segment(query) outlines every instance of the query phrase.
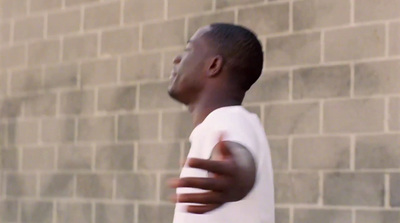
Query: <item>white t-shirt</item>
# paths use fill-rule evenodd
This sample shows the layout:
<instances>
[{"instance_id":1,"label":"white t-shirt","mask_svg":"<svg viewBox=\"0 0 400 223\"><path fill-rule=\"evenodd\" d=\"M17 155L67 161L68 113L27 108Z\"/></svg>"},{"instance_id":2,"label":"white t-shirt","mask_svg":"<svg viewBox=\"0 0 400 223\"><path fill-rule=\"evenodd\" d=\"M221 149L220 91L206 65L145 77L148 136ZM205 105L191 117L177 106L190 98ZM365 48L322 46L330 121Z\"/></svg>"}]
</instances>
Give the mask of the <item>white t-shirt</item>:
<instances>
[{"instance_id":1,"label":"white t-shirt","mask_svg":"<svg viewBox=\"0 0 400 223\"><path fill-rule=\"evenodd\" d=\"M256 175L256 181L253 188L246 197L239 201L227 203L215 210L204 214L190 214L185 211L188 204L180 203L176 204L174 219L173 223L274 223L274 197L273 174L269 145L263 128L258 117L254 114L250 113L241 106L231 106L219 108L215 110L208 115L205 120L194 129L190 136L191 147L187 158L194 158L209 159L221 133L225 134L223 140L235 142L240 144L247 148L252 154L255 161L257 170ZM185 165L182 170L180 177L208 177L208 173L203 170L191 168ZM205 190L190 188L177 188L177 194L190 193L201 193Z\"/></svg>"}]
</instances>

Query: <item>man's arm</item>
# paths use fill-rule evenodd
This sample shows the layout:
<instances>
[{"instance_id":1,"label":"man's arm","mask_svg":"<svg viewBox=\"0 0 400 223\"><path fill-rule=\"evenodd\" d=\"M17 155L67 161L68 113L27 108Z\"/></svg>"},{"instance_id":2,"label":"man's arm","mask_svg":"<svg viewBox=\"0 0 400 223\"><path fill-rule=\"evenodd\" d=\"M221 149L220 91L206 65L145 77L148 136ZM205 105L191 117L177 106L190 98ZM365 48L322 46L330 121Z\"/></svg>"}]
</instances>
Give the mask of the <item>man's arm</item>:
<instances>
[{"instance_id":1,"label":"man's arm","mask_svg":"<svg viewBox=\"0 0 400 223\"><path fill-rule=\"evenodd\" d=\"M188 159L188 166L194 168L202 169L211 173L210 177L206 178L202 178L190 177L177 179L171 182L171 187L187 187L208 190L206 193L181 194L174 198L175 202L184 203L195 203L201 205L192 205L188 206L187 211L191 213L202 214L213 210L223 205L224 203L237 201L242 199L250 192L254 185L256 174L256 167L254 159L249 150L240 144L228 141L222 141L221 137L219 143L214 147L212 159L208 160L194 158Z\"/></svg>"}]
</instances>

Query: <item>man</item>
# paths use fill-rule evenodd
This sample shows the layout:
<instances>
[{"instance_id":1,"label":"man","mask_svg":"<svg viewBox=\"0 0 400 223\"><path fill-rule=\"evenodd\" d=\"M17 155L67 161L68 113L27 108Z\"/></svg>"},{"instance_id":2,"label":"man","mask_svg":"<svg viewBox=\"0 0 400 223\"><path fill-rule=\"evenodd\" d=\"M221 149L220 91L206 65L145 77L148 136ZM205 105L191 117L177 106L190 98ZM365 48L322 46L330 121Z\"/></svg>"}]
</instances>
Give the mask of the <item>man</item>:
<instances>
[{"instance_id":1,"label":"man","mask_svg":"<svg viewBox=\"0 0 400 223\"><path fill-rule=\"evenodd\" d=\"M189 41L183 53L174 59L174 66L168 91L169 95L176 100L188 106L192 116L195 127L190 136L191 147L188 156L188 160L183 168L179 179L171 180L170 185L178 190L173 199L177 202L174 217L174 223L274 223L273 175L269 147L263 128L257 116L245 110L241 105L246 92L259 77L262 71L263 63L263 54L261 45L255 35L247 29L237 25L217 23L199 29Z\"/></svg>"}]
</instances>

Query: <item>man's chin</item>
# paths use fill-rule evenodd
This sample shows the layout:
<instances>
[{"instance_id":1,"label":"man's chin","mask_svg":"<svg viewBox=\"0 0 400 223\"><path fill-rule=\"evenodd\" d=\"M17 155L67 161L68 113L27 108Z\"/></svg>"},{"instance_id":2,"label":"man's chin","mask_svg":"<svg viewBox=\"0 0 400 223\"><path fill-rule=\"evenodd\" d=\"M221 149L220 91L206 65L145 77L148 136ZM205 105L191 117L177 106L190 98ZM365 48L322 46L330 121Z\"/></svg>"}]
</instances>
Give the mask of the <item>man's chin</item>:
<instances>
[{"instance_id":1,"label":"man's chin","mask_svg":"<svg viewBox=\"0 0 400 223\"><path fill-rule=\"evenodd\" d=\"M183 104L188 104L186 103L185 102L181 96L181 94L180 94L175 90L177 89L169 88L168 91L169 96L176 101Z\"/></svg>"},{"instance_id":2,"label":"man's chin","mask_svg":"<svg viewBox=\"0 0 400 223\"><path fill-rule=\"evenodd\" d=\"M177 92L176 91L173 87L174 86L170 86L168 89L168 93L171 98L175 100L179 101Z\"/></svg>"}]
</instances>

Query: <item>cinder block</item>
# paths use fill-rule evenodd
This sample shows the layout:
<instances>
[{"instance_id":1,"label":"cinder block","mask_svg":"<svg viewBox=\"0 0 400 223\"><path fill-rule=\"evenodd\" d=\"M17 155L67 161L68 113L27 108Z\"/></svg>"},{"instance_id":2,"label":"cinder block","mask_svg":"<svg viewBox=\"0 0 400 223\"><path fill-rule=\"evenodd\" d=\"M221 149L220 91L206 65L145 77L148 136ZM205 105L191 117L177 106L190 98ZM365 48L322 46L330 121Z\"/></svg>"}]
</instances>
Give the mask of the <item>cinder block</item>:
<instances>
[{"instance_id":1,"label":"cinder block","mask_svg":"<svg viewBox=\"0 0 400 223\"><path fill-rule=\"evenodd\" d=\"M293 26L294 30L299 30L331 27L345 25L350 23L350 13L351 15L350 1L346 0L302 0L300 1L295 1L293 5Z\"/></svg>"},{"instance_id":2,"label":"cinder block","mask_svg":"<svg viewBox=\"0 0 400 223\"><path fill-rule=\"evenodd\" d=\"M339 65L335 66L319 67L304 68L295 70L293 76L293 99L309 99L341 97L349 97L350 95L351 78L350 77L350 66L346 65Z\"/></svg>"},{"instance_id":3,"label":"cinder block","mask_svg":"<svg viewBox=\"0 0 400 223\"><path fill-rule=\"evenodd\" d=\"M317 204L319 195L318 185L319 179L318 174L314 173L275 173L274 177L275 191L275 202L278 204Z\"/></svg>"},{"instance_id":4,"label":"cinder block","mask_svg":"<svg viewBox=\"0 0 400 223\"><path fill-rule=\"evenodd\" d=\"M324 176L324 190L323 200L325 205L329 205L368 206L383 206L384 202L384 175L379 173L329 173Z\"/></svg>"},{"instance_id":5,"label":"cinder block","mask_svg":"<svg viewBox=\"0 0 400 223\"><path fill-rule=\"evenodd\" d=\"M380 99L348 99L350 100L330 101L324 103L324 115L323 113L324 121L323 119L324 132L328 133L361 132L372 132L383 131L384 125L384 101Z\"/></svg>"},{"instance_id":6,"label":"cinder block","mask_svg":"<svg viewBox=\"0 0 400 223\"><path fill-rule=\"evenodd\" d=\"M319 107L318 103L303 103L299 104L284 104L268 105L264 107L264 127L266 131L267 135L279 135L298 134L302 134L317 133L319 130Z\"/></svg>"},{"instance_id":7,"label":"cinder block","mask_svg":"<svg viewBox=\"0 0 400 223\"><path fill-rule=\"evenodd\" d=\"M323 44L325 45L325 52L324 56L326 61L347 61L379 57L383 56L385 52L385 29L384 25L370 25L366 26L354 27L348 28L344 28L325 32L325 40Z\"/></svg>"},{"instance_id":8,"label":"cinder block","mask_svg":"<svg viewBox=\"0 0 400 223\"><path fill-rule=\"evenodd\" d=\"M243 9L239 9L238 19L238 23L247 27L259 35L276 33L285 32L289 30L289 3L284 3L280 4L275 4Z\"/></svg>"},{"instance_id":9,"label":"cinder block","mask_svg":"<svg viewBox=\"0 0 400 223\"><path fill-rule=\"evenodd\" d=\"M381 169L394 168L392 169L400 168L400 151L399 147L400 143L400 135L396 134L390 135L368 136L361 136L356 138L356 152L355 156L356 168L361 169Z\"/></svg>"},{"instance_id":10,"label":"cinder block","mask_svg":"<svg viewBox=\"0 0 400 223\"><path fill-rule=\"evenodd\" d=\"M286 36L272 37L267 39L266 47L266 51L265 62L266 67L275 67L295 65L308 64L316 64L320 62L321 58L320 52L321 48L321 33L308 33L306 34L294 34Z\"/></svg>"}]
</instances>

